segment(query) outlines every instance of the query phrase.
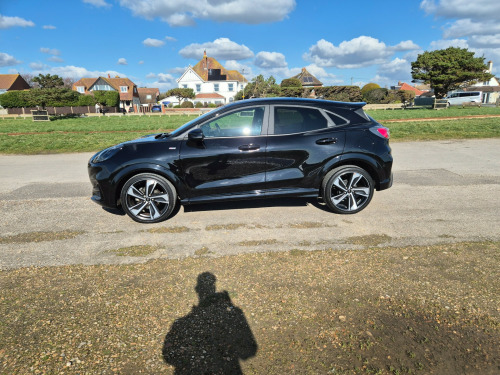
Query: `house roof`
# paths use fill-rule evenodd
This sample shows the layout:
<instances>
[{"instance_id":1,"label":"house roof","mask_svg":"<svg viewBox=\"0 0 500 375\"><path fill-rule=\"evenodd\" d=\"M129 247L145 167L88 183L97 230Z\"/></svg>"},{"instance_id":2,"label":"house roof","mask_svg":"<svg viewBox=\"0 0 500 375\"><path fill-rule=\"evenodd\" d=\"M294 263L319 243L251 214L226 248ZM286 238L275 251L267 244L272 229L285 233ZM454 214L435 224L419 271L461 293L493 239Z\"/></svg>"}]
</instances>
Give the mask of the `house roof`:
<instances>
[{"instance_id":1,"label":"house roof","mask_svg":"<svg viewBox=\"0 0 500 375\"><path fill-rule=\"evenodd\" d=\"M225 80L235 80L239 82L247 82L246 78L242 74L235 70L226 70L216 59L212 57L208 57L205 52L203 57L192 69L195 73L199 75L204 81L208 81L208 73L209 69L220 69L221 76L225 76Z\"/></svg>"},{"instance_id":2,"label":"house roof","mask_svg":"<svg viewBox=\"0 0 500 375\"><path fill-rule=\"evenodd\" d=\"M225 99L225 97L219 94L215 93L199 93L201 94L196 94L195 99Z\"/></svg>"},{"instance_id":3,"label":"house roof","mask_svg":"<svg viewBox=\"0 0 500 375\"><path fill-rule=\"evenodd\" d=\"M73 90L76 90L76 87L80 86L84 86L86 95L90 89L100 79L104 80L107 83L114 89L119 92L120 96L120 100L132 100L134 96L137 97L139 96L138 92L134 92L134 87L136 86L131 80L127 78L115 77L114 78L108 77L99 77L95 78L83 78L79 80L73 84ZM128 88L127 92L121 92L120 86L127 86Z\"/></svg>"},{"instance_id":4,"label":"house roof","mask_svg":"<svg viewBox=\"0 0 500 375\"><path fill-rule=\"evenodd\" d=\"M24 90L29 88L29 86L24 79L20 74L0 74L0 89L7 90L11 89L15 82L20 78L22 81L20 86L22 86Z\"/></svg>"},{"instance_id":5,"label":"house roof","mask_svg":"<svg viewBox=\"0 0 500 375\"><path fill-rule=\"evenodd\" d=\"M297 75L290 78L294 78L299 79L304 87L314 87L323 86L323 83L320 81L314 76L309 72L308 72L306 68L302 68L301 72Z\"/></svg>"},{"instance_id":6,"label":"house roof","mask_svg":"<svg viewBox=\"0 0 500 375\"><path fill-rule=\"evenodd\" d=\"M418 89L406 83L402 83L400 89L400 90L404 90L411 91L415 92L415 96L419 96L423 94L425 92L423 91Z\"/></svg>"},{"instance_id":7,"label":"house roof","mask_svg":"<svg viewBox=\"0 0 500 375\"><path fill-rule=\"evenodd\" d=\"M157 98L159 94L159 89L157 88L137 88L139 95L140 103L142 104L155 103L157 102ZM147 97L149 94L151 97L149 100Z\"/></svg>"}]
</instances>

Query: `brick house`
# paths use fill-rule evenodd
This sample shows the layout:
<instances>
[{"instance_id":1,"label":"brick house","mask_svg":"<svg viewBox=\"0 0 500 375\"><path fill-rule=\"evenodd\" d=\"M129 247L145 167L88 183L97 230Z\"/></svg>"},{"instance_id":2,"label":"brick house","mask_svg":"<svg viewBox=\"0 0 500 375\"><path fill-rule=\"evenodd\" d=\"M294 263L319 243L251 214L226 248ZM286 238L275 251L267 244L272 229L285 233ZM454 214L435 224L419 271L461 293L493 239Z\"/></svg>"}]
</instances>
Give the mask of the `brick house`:
<instances>
[{"instance_id":1,"label":"brick house","mask_svg":"<svg viewBox=\"0 0 500 375\"><path fill-rule=\"evenodd\" d=\"M113 78L107 77L87 78L83 78L74 83L72 87L73 90L86 95L92 95L92 91L117 91L120 95L120 108L127 110L132 106L139 106L140 102L139 93L137 87L130 79L118 77Z\"/></svg>"}]
</instances>

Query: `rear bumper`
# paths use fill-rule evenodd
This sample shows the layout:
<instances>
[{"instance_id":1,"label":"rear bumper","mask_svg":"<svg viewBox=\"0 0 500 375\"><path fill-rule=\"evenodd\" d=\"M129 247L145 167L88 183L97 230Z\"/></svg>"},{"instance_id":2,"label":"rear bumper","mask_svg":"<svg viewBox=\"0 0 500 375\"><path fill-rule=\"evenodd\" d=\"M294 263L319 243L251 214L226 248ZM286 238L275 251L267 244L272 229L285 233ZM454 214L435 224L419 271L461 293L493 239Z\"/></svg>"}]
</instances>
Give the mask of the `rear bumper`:
<instances>
[{"instance_id":1,"label":"rear bumper","mask_svg":"<svg viewBox=\"0 0 500 375\"><path fill-rule=\"evenodd\" d=\"M382 181L380 181L379 185L377 190L383 190L387 189L391 187L393 183L393 174L391 173L389 178Z\"/></svg>"}]
</instances>

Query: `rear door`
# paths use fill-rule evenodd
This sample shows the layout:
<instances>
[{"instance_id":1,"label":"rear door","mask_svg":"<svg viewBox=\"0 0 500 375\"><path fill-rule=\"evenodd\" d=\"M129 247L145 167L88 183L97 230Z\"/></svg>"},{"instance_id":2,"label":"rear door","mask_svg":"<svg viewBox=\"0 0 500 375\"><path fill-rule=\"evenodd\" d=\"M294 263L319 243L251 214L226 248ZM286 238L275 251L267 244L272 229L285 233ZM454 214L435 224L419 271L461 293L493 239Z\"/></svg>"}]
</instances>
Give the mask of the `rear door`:
<instances>
[{"instance_id":1,"label":"rear door","mask_svg":"<svg viewBox=\"0 0 500 375\"><path fill-rule=\"evenodd\" d=\"M314 107L286 105L273 105L270 109L269 135L267 143L267 158L268 170L266 176L268 194L288 194L305 195L316 194L320 183L319 177L325 164L332 162L342 154L345 142L345 131L337 126L348 121L331 113Z\"/></svg>"},{"instance_id":2,"label":"rear door","mask_svg":"<svg viewBox=\"0 0 500 375\"><path fill-rule=\"evenodd\" d=\"M192 201L202 200L208 196L221 195L258 195L265 186L267 131L268 106L258 105L238 109L211 119L199 126L204 135L204 140L199 142L192 142L186 138L181 142L180 161L187 189L187 197Z\"/></svg>"}]
</instances>

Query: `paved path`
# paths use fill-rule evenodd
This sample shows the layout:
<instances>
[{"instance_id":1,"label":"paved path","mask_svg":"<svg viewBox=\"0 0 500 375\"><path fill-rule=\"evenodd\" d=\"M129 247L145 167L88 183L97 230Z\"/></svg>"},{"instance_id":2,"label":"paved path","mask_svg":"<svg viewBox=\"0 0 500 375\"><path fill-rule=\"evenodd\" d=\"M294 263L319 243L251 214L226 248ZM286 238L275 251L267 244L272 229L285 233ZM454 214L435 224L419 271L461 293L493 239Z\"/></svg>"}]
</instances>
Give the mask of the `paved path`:
<instances>
[{"instance_id":1,"label":"paved path","mask_svg":"<svg viewBox=\"0 0 500 375\"><path fill-rule=\"evenodd\" d=\"M219 255L258 251L361 248L366 245L395 246L420 245L463 241L500 240L500 139L478 140L393 143L395 185L391 189L376 193L368 208L356 215L336 215L324 209L313 200L287 199L200 205L182 208L167 222L150 225L142 225L134 222L126 216L107 212L89 200L91 189L85 165L92 154L72 154L29 156L0 156L0 207L3 213L0 218L0 269L30 266L142 262L152 258L176 258L198 254ZM151 245L157 250L145 257L124 257L114 255L113 250L134 245ZM47 241L39 232L56 232L62 235L73 234L73 238ZM150 229L160 229L164 233L150 233Z\"/></svg>"}]
</instances>

